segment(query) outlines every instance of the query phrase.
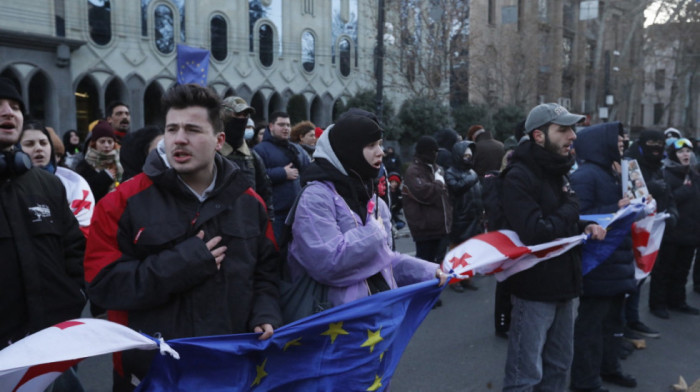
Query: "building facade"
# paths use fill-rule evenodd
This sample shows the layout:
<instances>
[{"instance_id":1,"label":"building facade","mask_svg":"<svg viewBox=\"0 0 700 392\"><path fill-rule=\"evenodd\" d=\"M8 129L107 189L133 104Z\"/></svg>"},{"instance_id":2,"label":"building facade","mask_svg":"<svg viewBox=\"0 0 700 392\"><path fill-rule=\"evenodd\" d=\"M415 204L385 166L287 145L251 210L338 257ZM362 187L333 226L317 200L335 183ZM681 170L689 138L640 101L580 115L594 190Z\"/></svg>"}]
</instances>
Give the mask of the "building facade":
<instances>
[{"instance_id":1,"label":"building facade","mask_svg":"<svg viewBox=\"0 0 700 392\"><path fill-rule=\"evenodd\" d=\"M132 129L161 122L160 98L164 91L176 82L177 44L211 50L207 83L224 97L234 95L243 96L256 110L256 120L263 120L273 111L287 111L322 126L331 123L335 106L357 91L373 84L371 75L375 28L360 15L371 10L364 0L95 0L9 0L0 14L0 73L14 80L22 93L29 114L62 132L73 128L84 134L90 122L105 115L104 109L111 101L122 101L131 107Z\"/></svg>"}]
</instances>

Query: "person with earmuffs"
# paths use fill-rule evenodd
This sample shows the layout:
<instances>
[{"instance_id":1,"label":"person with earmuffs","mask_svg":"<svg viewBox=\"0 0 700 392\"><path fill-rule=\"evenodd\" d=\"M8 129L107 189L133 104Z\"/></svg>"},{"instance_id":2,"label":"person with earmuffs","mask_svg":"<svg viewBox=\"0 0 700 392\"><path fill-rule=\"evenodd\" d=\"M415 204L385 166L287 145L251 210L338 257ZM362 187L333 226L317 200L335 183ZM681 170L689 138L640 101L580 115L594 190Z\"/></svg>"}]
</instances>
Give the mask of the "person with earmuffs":
<instances>
[{"instance_id":1,"label":"person with earmuffs","mask_svg":"<svg viewBox=\"0 0 700 392\"><path fill-rule=\"evenodd\" d=\"M40 168L33 168L30 158L16 146L23 126L25 109L22 99L11 79L0 77L0 252L2 259L0 266L0 314L5 315L0 327L0 349L40 330L70 319L79 318L86 301L84 293L83 262L85 239L73 214L69 208L64 188L59 178ZM54 391L78 391L83 390L72 369L54 383Z\"/></svg>"}]
</instances>

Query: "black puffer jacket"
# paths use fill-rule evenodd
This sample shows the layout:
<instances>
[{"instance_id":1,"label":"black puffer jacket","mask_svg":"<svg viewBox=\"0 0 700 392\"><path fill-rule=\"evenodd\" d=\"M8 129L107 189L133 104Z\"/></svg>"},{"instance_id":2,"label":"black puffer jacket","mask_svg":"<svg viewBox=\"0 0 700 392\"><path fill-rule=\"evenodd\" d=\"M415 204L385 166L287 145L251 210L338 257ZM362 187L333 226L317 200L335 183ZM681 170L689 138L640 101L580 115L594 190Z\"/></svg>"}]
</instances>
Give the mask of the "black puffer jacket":
<instances>
[{"instance_id":1,"label":"black puffer jacket","mask_svg":"<svg viewBox=\"0 0 700 392\"><path fill-rule=\"evenodd\" d=\"M678 222L675 227L667 228L664 233L664 241L680 245L691 246L700 246L700 175L695 169L690 166L684 166L679 163L672 160L666 160L664 170L664 178L670 189L678 212ZM690 179L690 184L685 184L686 176Z\"/></svg>"},{"instance_id":2,"label":"black puffer jacket","mask_svg":"<svg viewBox=\"0 0 700 392\"><path fill-rule=\"evenodd\" d=\"M579 209L577 199L570 189L566 175L573 162L565 164L560 161L565 157L555 156L533 142L527 141L517 147L513 155L512 166L504 178L502 199L504 213L509 225L518 235L521 241L527 245L534 245L582 233L587 223L579 221ZM557 257L539 263L531 268L513 275L504 282L512 294L527 300L544 301L559 301L572 299L580 295L582 287L580 248L577 247ZM551 165L542 160L553 161Z\"/></svg>"},{"instance_id":3,"label":"black puffer jacket","mask_svg":"<svg viewBox=\"0 0 700 392\"><path fill-rule=\"evenodd\" d=\"M5 347L9 341L16 341L29 334L63 321L79 317L86 301L83 291L83 257L85 246L85 239L68 205L63 185L57 177L42 169L34 168L14 179L0 178L0 264L0 278L3 289L0 299L0 314L4 315L0 327L0 349Z\"/></svg>"},{"instance_id":4,"label":"black puffer jacket","mask_svg":"<svg viewBox=\"0 0 700 392\"><path fill-rule=\"evenodd\" d=\"M619 134L621 130L621 124L617 122L595 125L584 129L577 133L575 145L579 167L571 176L571 185L579 199L581 214L607 214L616 212L618 208L618 202L622 197L622 187L619 176L611 170L613 162L621 159L617 144ZM636 286L631 236L628 235L610 257L583 277L583 294L587 296L612 296L622 293L632 292Z\"/></svg>"},{"instance_id":5,"label":"black puffer jacket","mask_svg":"<svg viewBox=\"0 0 700 392\"><path fill-rule=\"evenodd\" d=\"M473 148L474 143L469 141L460 141L453 146L452 152L454 165L447 170L445 178L452 203L453 211L453 220L450 235L451 244L459 244L474 236L485 232L482 224L483 208L481 185L478 176L474 170L466 166L463 160L463 155L467 148Z\"/></svg>"},{"instance_id":6,"label":"black puffer jacket","mask_svg":"<svg viewBox=\"0 0 700 392\"><path fill-rule=\"evenodd\" d=\"M262 199L253 191L243 173L230 162L217 154L215 160L217 171L215 187L203 203L189 191L173 169L168 168L155 149L148 156L143 173L122 184L99 203L94 214L85 258L86 276L90 297L96 304L109 310L109 318L150 335L160 334L166 339L236 333L252 332L254 326L267 323L277 326L281 324L279 301L279 257ZM128 352L123 355L125 370L142 377L147 369L151 353ZM219 270L205 242L216 236L222 236L220 244L228 247ZM204 241L195 236L201 230L205 233Z\"/></svg>"}]
</instances>

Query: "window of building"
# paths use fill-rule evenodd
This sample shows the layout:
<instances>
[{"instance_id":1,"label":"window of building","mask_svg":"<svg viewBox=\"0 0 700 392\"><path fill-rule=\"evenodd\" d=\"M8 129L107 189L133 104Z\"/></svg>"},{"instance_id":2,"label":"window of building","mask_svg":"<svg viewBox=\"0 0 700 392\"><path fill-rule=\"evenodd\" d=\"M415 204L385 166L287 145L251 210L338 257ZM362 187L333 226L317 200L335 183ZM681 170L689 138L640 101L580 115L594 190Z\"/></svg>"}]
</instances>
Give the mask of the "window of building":
<instances>
[{"instance_id":1,"label":"window of building","mask_svg":"<svg viewBox=\"0 0 700 392\"><path fill-rule=\"evenodd\" d=\"M342 76L347 76L350 74L351 64L351 43L347 38L343 38L339 43L340 72Z\"/></svg>"},{"instance_id":2,"label":"window of building","mask_svg":"<svg viewBox=\"0 0 700 392\"><path fill-rule=\"evenodd\" d=\"M268 67L272 65L274 56L273 53L274 35L273 28L268 24L264 23L260 25L258 30L259 42L259 58L260 62L263 66Z\"/></svg>"},{"instance_id":3,"label":"window of building","mask_svg":"<svg viewBox=\"0 0 700 392\"><path fill-rule=\"evenodd\" d=\"M655 80L654 84L656 90L663 90L665 87L665 80L666 78L665 73L665 69L657 69L655 72Z\"/></svg>"},{"instance_id":4,"label":"window of building","mask_svg":"<svg viewBox=\"0 0 700 392\"><path fill-rule=\"evenodd\" d=\"M54 2L55 24L56 36L61 37L65 37L65 4L64 0L55 0Z\"/></svg>"},{"instance_id":5,"label":"window of building","mask_svg":"<svg viewBox=\"0 0 700 392\"><path fill-rule=\"evenodd\" d=\"M538 17L540 21L544 22L548 21L548 0L538 0Z\"/></svg>"},{"instance_id":6,"label":"window of building","mask_svg":"<svg viewBox=\"0 0 700 392\"><path fill-rule=\"evenodd\" d=\"M302 65L305 71L310 72L314 71L315 65L315 38L313 34L309 31L302 32L301 41L301 57Z\"/></svg>"},{"instance_id":7,"label":"window of building","mask_svg":"<svg viewBox=\"0 0 700 392\"><path fill-rule=\"evenodd\" d=\"M495 24L495 0L488 0L488 14L487 16L488 20L488 24L493 25Z\"/></svg>"},{"instance_id":8,"label":"window of building","mask_svg":"<svg viewBox=\"0 0 700 392\"><path fill-rule=\"evenodd\" d=\"M518 11L517 6L503 6L501 9L501 24L514 24L518 22Z\"/></svg>"},{"instance_id":9,"label":"window of building","mask_svg":"<svg viewBox=\"0 0 700 392\"><path fill-rule=\"evenodd\" d=\"M573 41L571 37L563 37L562 44L563 44L563 48L562 55L563 55L562 62L563 67L566 68L570 66L571 65L572 57L572 51Z\"/></svg>"},{"instance_id":10,"label":"window of building","mask_svg":"<svg viewBox=\"0 0 700 392\"><path fill-rule=\"evenodd\" d=\"M111 8L109 0L102 1L88 0L88 21L90 37L95 44L104 45L110 42L111 38Z\"/></svg>"},{"instance_id":11,"label":"window of building","mask_svg":"<svg viewBox=\"0 0 700 392\"><path fill-rule=\"evenodd\" d=\"M212 56L219 61L225 60L227 56L227 24L225 19L220 15L216 15L211 19L210 26L210 48Z\"/></svg>"},{"instance_id":12,"label":"window of building","mask_svg":"<svg viewBox=\"0 0 700 392\"><path fill-rule=\"evenodd\" d=\"M661 123L664 112L664 104L662 103L655 103L654 106L653 118L653 122L656 126L657 125Z\"/></svg>"},{"instance_id":13,"label":"window of building","mask_svg":"<svg viewBox=\"0 0 700 392\"><path fill-rule=\"evenodd\" d=\"M164 4L159 4L154 11L154 30L155 44L157 48L161 53L166 54L173 52L175 44L174 36L175 32L174 17L172 9Z\"/></svg>"}]
</instances>

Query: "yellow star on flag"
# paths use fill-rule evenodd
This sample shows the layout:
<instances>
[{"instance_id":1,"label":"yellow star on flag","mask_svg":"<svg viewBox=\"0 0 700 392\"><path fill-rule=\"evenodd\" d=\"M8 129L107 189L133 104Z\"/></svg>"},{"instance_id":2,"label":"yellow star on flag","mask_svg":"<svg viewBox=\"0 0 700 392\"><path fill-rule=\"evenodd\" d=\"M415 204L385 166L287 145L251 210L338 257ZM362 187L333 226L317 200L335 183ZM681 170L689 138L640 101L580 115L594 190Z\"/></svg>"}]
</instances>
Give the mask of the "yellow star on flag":
<instances>
[{"instance_id":1,"label":"yellow star on flag","mask_svg":"<svg viewBox=\"0 0 700 392\"><path fill-rule=\"evenodd\" d=\"M384 340L381 336L380 334L381 330L381 328L374 332L368 329L367 331L368 335L368 339L360 346L363 347L370 347L370 352L373 352L374 346L378 343Z\"/></svg>"},{"instance_id":2,"label":"yellow star on flag","mask_svg":"<svg viewBox=\"0 0 700 392\"><path fill-rule=\"evenodd\" d=\"M295 339L294 339L287 342L284 347L282 351L286 351L289 347L294 346L301 346L300 340L303 339L300 337Z\"/></svg>"},{"instance_id":3,"label":"yellow star on flag","mask_svg":"<svg viewBox=\"0 0 700 392\"><path fill-rule=\"evenodd\" d=\"M373 383L370 387L365 390L368 391L376 391L381 387L382 387L381 381L381 377L380 377L377 375L375 375L375 379Z\"/></svg>"},{"instance_id":4,"label":"yellow star on flag","mask_svg":"<svg viewBox=\"0 0 700 392\"><path fill-rule=\"evenodd\" d=\"M331 337L331 343L333 344L338 335L348 335L349 333L343 329L342 330L343 321L336 323L330 323L329 325L329 329L321 334L322 335L326 335Z\"/></svg>"},{"instance_id":5,"label":"yellow star on flag","mask_svg":"<svg viewBox=\"0 0 700 392\"><path fill-rule=\"evenodd\" d=\"M267 361L267 357L261 365L257 366L256 364L256 377L254 381L251 385L251 387L260 384L262 379L268 375L268 374L264 369L265 366Z\"/></svg>"}]
</instances>

